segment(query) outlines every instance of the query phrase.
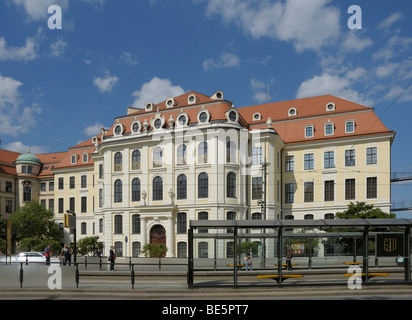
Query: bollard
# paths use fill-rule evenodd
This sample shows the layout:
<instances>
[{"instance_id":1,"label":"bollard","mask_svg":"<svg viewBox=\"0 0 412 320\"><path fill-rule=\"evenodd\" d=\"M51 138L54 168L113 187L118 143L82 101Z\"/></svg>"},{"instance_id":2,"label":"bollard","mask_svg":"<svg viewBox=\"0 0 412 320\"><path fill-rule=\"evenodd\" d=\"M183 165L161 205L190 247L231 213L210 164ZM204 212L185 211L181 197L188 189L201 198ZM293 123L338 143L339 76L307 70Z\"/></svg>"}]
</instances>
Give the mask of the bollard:
<instances>
[{"instance_id":1,"label":"bollard","mask_svg":"<svg viewBox=\"0 0 412 320\"><path fill-rule=\"evenodd\" d=\"M132 289L134 289L135 280L134 265L131 265L131 281Z\"/></svg>"},{"instance_id":2,"label":"bollard","mask_svg":"<svg viewBox=\"0 0 412 320\"><path fill-rule=\"evenodd\" d=\"M76 288L78 288L79 280L79 272L78 265L79 264L75 263L76 267L75 274L75 278Z\"/></svg>"},{"instance_id":3,"label":"bollard","mask_svg":"<svg viewBox=\"0 0 412 320\"><path fill-rule=\"evenodd\" d=\"M23 263L20 263L20 269L19 276L20 288L22 288L23 282Z\"/></svg>"}]
</instances>

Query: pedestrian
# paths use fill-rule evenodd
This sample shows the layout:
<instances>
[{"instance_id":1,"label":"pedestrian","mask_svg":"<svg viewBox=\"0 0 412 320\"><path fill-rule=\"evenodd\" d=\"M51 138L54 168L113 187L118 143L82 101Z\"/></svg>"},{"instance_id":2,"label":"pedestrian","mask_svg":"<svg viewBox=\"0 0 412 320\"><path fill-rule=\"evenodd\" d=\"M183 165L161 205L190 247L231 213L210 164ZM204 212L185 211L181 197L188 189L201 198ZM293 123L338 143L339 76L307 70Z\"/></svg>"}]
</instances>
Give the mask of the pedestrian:
<instances>
[{"instance_id":1,"label":"pedestrian","mask_svg":"<svg viewBox=\"0 0 412 320\"><path fill-rule=\"evenodd\" d=\"M115 252L114 251L114 247L112 246L110 246L110 252L108 260L110 261L110 271L114 271L114 266L116 258Z\"/></svg>"},{"instance_id":2,"label":"pedestrian","mask_svg":"<svg viewBox=\"0 0 412 320\"><path fill-rule=\"evenodd\" d=\"M291 264L291 260L293 255L293 251L289 243L286 243L287 250L286 255L287 270L291 270L293 269Z\"/></svg>"},{"instance_id":3,"label":"pedestrian","mask_svg":"<svg viewBox=\"0 0 412 320\"><path fill-rule=\"evenodd\" d=\"M245 258L245 260L246 270L251 271L249 270L253 270L252 267L252 259L250 254L248 254Z\"/></svg>"},{"instance_id":4,"label":"pedestrian","mask_svg":"<svg viewBox=\"0 0 412 320\"><path fill-rule=\"evenodd\" d=\"M68 261L70 267L71 263L71 255L73 251L70 247L67 246L67 244L64 244L64 246L61 251L60 257L58 258L61 258L63 254L63 265L65 266Z\"/></svg>"},{"instance_id":5,"label":"pedestrian","mask_svg":"<svg viewBox=\"0 0 412 320\"><path fill-rule=\"evenodd\" d=\"M50 260L52 252L51 251L51 244L48 244L44 251L44 255L46 258L46 265L50 265Z\"/></svg>"}]
</instances>

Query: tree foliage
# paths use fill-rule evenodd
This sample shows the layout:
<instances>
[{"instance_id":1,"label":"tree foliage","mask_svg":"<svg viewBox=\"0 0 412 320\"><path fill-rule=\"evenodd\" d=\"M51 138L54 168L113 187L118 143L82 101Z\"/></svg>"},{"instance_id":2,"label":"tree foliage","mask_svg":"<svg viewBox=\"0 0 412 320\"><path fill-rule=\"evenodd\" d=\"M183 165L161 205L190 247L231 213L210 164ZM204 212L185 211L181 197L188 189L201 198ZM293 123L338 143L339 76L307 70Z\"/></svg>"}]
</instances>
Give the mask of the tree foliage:
<instances>
[{"instance_id":1,"label":"tree foliage","mask_svg":"<svg viewBox=\"0 0 412 320\"><path fill-rule=\"evenodd\" d=\"M380 219L395 218L395 214L390 214L383 212L380 208L376 208L372 205L367 204L364 202L355 202L357 203L349 202L348 209L342 212L335 213L338 219Z\"/></svg>"},{"instance_id":2,"label":"tree foliage","mask_svg":"<svg viewBox=\"0 0 412 320\"><path fill-rule=\"evenodd\" d=\"M159 258L164 256L168 250L168 249L165 244L159 243L147 243L144 247L142 252L147 258L147 256L152 257L159 257Z\"/></svg>"},{"instance_id":3,"label":"tree foliage","mask_svg":"<svg viewBox=\"0 0 412 320\"><path fill-rule=\"evenodd\" d=\"M76 248L77 254L82 255L87 255L92 254L97 251L97 250L102 251L103 247L103 243L99 242L98 243L99 236L94 236L90 237L86 237L76 242L77 247Z\"/></svg>"},{"instance_id":4,"label":"tree foliage","mask_svg":"<svg viewBox=\"0 0 412 320\"><path fill-rule=\"evenodd\" d=\"M49 210L47 210L36 201L31 201L19 208L17 212L12 215L11 220L12 225L11 226L13 239L18 242L21 250L29 251L33 250L38 251L43 251L48 244L52 244L52 252L58 252L60 249L60 241L63 236L63 232L54 221L54 214Z\"/></svg>"}]
</instances>

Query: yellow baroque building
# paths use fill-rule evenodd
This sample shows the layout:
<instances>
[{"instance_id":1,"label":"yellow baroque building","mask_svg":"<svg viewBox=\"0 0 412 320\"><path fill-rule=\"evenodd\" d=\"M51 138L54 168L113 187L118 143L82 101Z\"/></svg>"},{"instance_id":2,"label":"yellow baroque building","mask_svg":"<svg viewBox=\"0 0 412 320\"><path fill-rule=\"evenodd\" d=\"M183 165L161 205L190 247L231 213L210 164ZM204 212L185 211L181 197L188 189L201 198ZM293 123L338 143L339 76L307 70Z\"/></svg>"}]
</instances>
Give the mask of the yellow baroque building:
<instances>
[{"instance_id":1,"label":"yellow baroque building","mask_svg":"<svg viewBox=\"0 0 412 320\"><path fill-rule=\"evenodd\" d=\"M63 152L37 155L17 153L0 149L0 214L6 218L27 201L33 199L54 212L57 223L63 227L63 214L68 210L76 212L78 238L97 235L104 244L104 253L108 254L109 246L114 245L118 256L139 256L145 244L155 242L166 243L169 257L187 257L187 232L189 220L262 219L333 219L336 212L345 210L351 201L365 201L389 213L391 204L390 186L391 146L396 132L387 129L371 108L329 95L237 108L218 91L209 96L192 91L177 97L171 97L160 103L147 102L141 109L127 108L126 115L117 117L110 128L102 128L101 133ZM197 256L206 258L214 249L198 247ZM65 242L72 242L72 236L67 232Z\"/></svg>"}]
</instances>

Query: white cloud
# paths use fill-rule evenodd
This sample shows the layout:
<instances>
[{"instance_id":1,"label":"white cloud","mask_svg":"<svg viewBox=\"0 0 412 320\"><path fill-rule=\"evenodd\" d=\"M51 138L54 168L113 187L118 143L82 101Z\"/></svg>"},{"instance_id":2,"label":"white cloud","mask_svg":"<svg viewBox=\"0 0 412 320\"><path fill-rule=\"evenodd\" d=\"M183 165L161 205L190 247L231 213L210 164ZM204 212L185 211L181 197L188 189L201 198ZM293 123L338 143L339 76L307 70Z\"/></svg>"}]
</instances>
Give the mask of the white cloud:
<instances>
[{"instance_id":1,"label":"white cloud","mask_svg":"<svg viewBox=\"0 0 412 320\"><path fill-rule=\"evenodd\" d=\"M412 101L412 91L410 86L409 89L404 92L405 88L403 88L399 86L393 86L385 96L384 99L387 100L393 100L398 98L399 96L399 102L408 102ZM403 95L400 97L401 93Z\"/></svg>"},{"instance_id":2,"label":"white cloud","mask_svg":"<svg viewBox=\"0 0 412 320\"><path fill-rule=\"evenodd\" d=\"M16 136L21 133L25 133L35 126L37 122L36 117L41 113L41 109L38 105L34 104L31 106L22 106L22 103L19 92L19 87L23 85L20 81L15 80L9 77L4 77L0 75L0 134L6 134L12 136Z\"/></svg>"},{"instance_id":3,"label":"white cloud","mask_svg":"<svg viewBox=\"0 0 412 320\"><path fill-rule=\"evenodd\" d=\"M134 54L129 52L122 52L120 56L120 61L122 61L125 65L130 66L134 66L138 65L138 61Z\"/></svg>"},{"instance_id":4,"label":"white cloud","mask_svg":"<svg viewBox=\"0 0 412 320\"><path fill-rule=\"evenodd\" d=\"M94 78L94 85L99 89L100 93L109 92L110 92L117 83L119 79L115 76L112 76L107 73L105 77L98 77Z\"/></svg>"},{"instance_id":5,"label":"white cloud","mask_svg":"<svg viewBox=\"0 0 412 320\"><path fill-rule=\"evenodd\" d=\"M37 45L35 41L31 38L27 38L26 41L25 46L21 47L8 47L6 41L3 37L0 37L0 60L13 60L18 61L20 60L27 61L35 59L37 55L36 53Z\"/></svg>"},{"instance_id":6,"label":"white cloud","mask_svg":"<svg viewBox=\"0 0 412 320\"><path fill-rule=\"evenodd\" d=\"M372 46L373 45L373 41L369 38L363 38L359 37L357 33L358 33L359 30L353 30L349 32L348 32L345 37L342 43L343 49L353 52L359 52L363 50L368 47Z\"/></svg>"},{"instance_id":7,"label":"white cloud","mask_svg":"<svg viewBox=\"0 0 412 320\"><path fill-rule=\"evenodd\" d=\"M265 1L257 1L251 0L247 1L237 0L208 0L207 13L210 16L220 15L226 23L236 23L246 34L258 39L264 37L268 37L287 42L291 42L298 52L310 49L318 51L325 45L330 43L340 35L340 12L337 8L330 5L331 0L313 0L309 1L291 0L273 2Z\"/></svg>"},{"instance_id":8,"label":"white cloud","mask_svg":"<svg viewBox=\"0 0 412 320\"><path fill-rule=\"evenodd\" d=\"M396 72L400 65L397 63L390 63L380 66L378 66L376 70L376 74L379 78L383 78L387 77L392 74Z\"/></svg>"},{"instance_id":9,"label":"white cloud","mask_svg":"<svg viewBox=\"0 0 412 320\"><path fill-rule=\"evenodd\" d=\"M27 153L29 149L32 154L39 154L46 153L49 151L49 147L45 146L31 145L32 146L25 145L20 141L17 141L6 144L4 147L4 149L21 153Z\"/></svg>"},{"instance_id":10,"label":"white cloud","mask_svg":"<svg viewBox=\"0 0 412 320\"><path fill-rule=\"evenodd\" d=\"M250 82L250 85L254 94L253 96L255 101L256 100L259 103L266 103L267 101L268 96L267 95L267 84L266 84L261 81L254 78L252 78Z\"/></svg>"},{"instance_id":11,"label":"white cloud","mask_svg":"<svg viewBox=\"0 0 412 320\"><path fill-rule=\"evenodd\" d=\"M65 41L61 39L60 39L55 42L53 42L50 46L50 51L51 49L50 55L53 57L62 57L68 45L69 44Z\"/></svg>"},{"instance_id":12,"label":"white cloud","mask_svg":"<svg viewBox=\"0 0 412 320\"><path fill-rule=\"evenodd\" d=\"M236 55L232 53L224 53L220 56L218 61L212 60L214 59L208 59L203 62L203 70L208 71L221 68L238 67L240 64L240 58Z\"/></svg>"},{"instance_id":13,"label":"white cloud","mask_svg":"<svg viewBox=\"0 0 412 320\"><path fill-rule=\"evenodd\" d=\"M94 124L87 127L83 130L83 134L84 133L88 136L94 136L100 134L101 130L100 132L101 126L102 126L100 122L98 122Z\"/></svg>"},{"instance_id":14,"label":"white cloud","mask_svg":"<svg viewBox=\"0 0 412 320\"><path fill-rule=\"evenodd\" d=\"M12 3L19 7L23 8L26 13L29 20L42 20L47 19L49 15L48 16L47 10L49 6L54 5L59 5L63 10L68 8L69 0L12 0Z\"/></svg>"},{"instance_id":15,"label":"white cloud","mask_svg":"<svg viewBox=\"0 0 412 320\"><path fill-rule=\"evenodd\" d=\"M147 102L157 103L162 101L169 97L173 97L181 95L185 92L182 87L173 85L169 79L161 79L157 77L153 77L150 81L143 84L140 90L137 90L131 94L135 99L133 103L133 107L139 108L143 108Z\"/></svg>"},{"instance_id":16,"label":"white cloud","mask_svg":"<svg viewBox=\"0 0 412 320\"><path fill-rule=\"evenodd\" d=\"M379 23L376 28L381 30L386 29L387 29L393 25L395 23L403 19L403 15L400 11L393 13L390 15L384 20Z\"/></svg>"},{"instance_id":17,"label":"white cloud","mask_svg":"<svg viewBox=\"0 0 412 320\"><path fill-rule=\"evenodd\" d=\"M314 77L301 83L296 95L296 98L301 98L310 97L329 94L354 102L367 106L371 106L373 103L373 101L357 91L351 88L352 80L346 76L342 76L332 75L324 72L321 76L314 76Z\"/></svg>"}]
</instances>

